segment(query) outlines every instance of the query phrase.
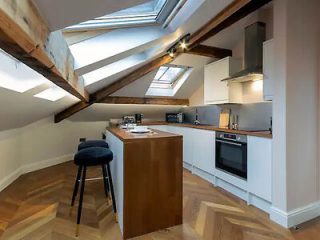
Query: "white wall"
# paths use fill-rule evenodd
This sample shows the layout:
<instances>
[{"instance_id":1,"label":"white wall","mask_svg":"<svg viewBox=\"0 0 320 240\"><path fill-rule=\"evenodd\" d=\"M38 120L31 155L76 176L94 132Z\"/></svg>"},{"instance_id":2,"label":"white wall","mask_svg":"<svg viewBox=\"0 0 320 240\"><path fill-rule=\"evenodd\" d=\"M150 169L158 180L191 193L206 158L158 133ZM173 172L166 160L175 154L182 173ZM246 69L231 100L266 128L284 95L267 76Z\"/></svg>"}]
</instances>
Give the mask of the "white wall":
<instances>
[{"instance_id":1,"label":"white wall","mask_svg":"<svg viewBox=\"0 0 320 240\"><path fill-rule=\"evenodd\" d=\"M194 90L194 92L189 99L189 105L192 106L203 106L204 104L204 83L202 83L198 88L195 92Z\"/></svg>"},{"instance_id":2,"label":"white wall","mask_svg":"<svg viewBox=\"0 0 320 240\"><path fill-rule=\"evenodd\" d=\"M11 175L15 173L20 167L22 162L21 159L21 154L20 150L21 148L21 144L20 131L18 130L7 130L9 131L4 131L0 132L0 191L2 188L2 182L6 182L8 178L10 182Z\"/></svg>"},{"instance_id":3,"label":"white wall","mask_svg":"<svg viewBox=\"0 0 320 240\"><path fill-rule=\"evenodd\" d=\"M32 171L73 159L73 155L76 151L79 142L79 138L84 137L90 139L101 139L101 133L105 130L106 122L78 122L64 121L56 125L51 117L33 123L22 128L0 132L0 191L20 175L26 172Z\"/></svg>"},{"instance_id":4,"label":"white wall","mask_svg":"<svg viewBox=\"0 0 320 240\"><path fill-rule=\"evenodd\" d=\"M274 0L274 14L275 20L274 24L275 62L275 84L273 116L274 123L273 152L273 209L272 218L283 225L291 226L307 220L320 214L319 192L318 152L319 142L318 138L319 106L319 92L318 88L319 76L319 39L320 29L318 24L320 20L319 16L320 2L316 0L305 1L299 0Z\"/></svg>"}]
</instances>

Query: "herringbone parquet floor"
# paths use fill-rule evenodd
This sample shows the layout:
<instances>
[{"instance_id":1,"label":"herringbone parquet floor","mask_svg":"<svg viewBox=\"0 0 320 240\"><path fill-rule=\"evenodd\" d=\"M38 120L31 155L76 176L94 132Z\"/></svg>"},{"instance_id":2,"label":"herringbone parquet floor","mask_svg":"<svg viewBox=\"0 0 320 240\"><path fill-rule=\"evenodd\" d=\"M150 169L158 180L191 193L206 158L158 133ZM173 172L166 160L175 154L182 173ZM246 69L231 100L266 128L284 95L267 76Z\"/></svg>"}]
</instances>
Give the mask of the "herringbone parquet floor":
<instances>
[{"instance_id":1,"label":"herringbone parquet floor","mask_svg":"<svg viewBox=\"0 0 320 240\"><path fill-rule=\"evenodd\" d=\"M249 207L242 201L232 196L221 189L213 188L212 185L185 171L184 176L184 225L178 226L139 237L135 240L196 240L200 239L211 240L283 240L289 239L304 240L320 240L320 220L316 220L302 226L301 231L291 232L286 230L268 220L265 214L253 207ZM69 205L76 169L71 162L42 170L22 176L0 194L0 239L47 240L69 240L74 239L75 221L75 210L71 218L69 214ZM104 195L102 181L89 181L86 186L83 215L79 239L92 240L108 239L113 240L121 240L119 227L114 221L111 207L107 202ZM101 174L99 168L90 168L87 177L97 177Z\"/></svg>"}]
</instances>

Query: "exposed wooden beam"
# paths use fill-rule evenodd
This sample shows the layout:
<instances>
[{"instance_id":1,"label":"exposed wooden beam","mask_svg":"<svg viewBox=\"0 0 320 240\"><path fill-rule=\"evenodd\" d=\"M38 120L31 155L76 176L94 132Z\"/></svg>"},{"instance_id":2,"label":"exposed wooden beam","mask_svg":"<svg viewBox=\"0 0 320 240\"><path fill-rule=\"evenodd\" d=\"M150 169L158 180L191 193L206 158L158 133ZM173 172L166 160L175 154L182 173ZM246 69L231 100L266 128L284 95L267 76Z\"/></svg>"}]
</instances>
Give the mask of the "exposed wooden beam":
<instances>
[{"instance_id":1,"label":"exposed wooden beam","mask_svg":"<svg viewBox=\"0 0 320 240\"><path fill-rule=\"evenodd\" d=\"M125 76L121 78L113 83L90 95L90 102L86 103L80 102L74 105L55 115L55 122L57 123L88 107L93 104L101 101L105 98L119 90L125 86L135 81L158 68L163 65L169 63L173 60L170 56L166 55L154 60L141 67Z\"/></svg>"},{"instance_id":2,"label":"exposed wooden beam","mask_svg":"<svg viewBox=\"0 0 320 240\"><path fill-rule=\"evenodd\" d=\"M189 100L187 99L183 99L163 98L148 98L128 97L107 97L102 100L98 102L100 103L115 104L144 104L163 105L175 105L188 106L189 104Z\"/></svg>"},{"instance_id":3,"label":"exposed wooden beam","mask_svg":"<svg viewBox=\"0 0 320 240\"><path fill-rule=\"evenodd\" d=\"M228 56L232 56L232 51L228 49L219 48L210 46L203 45L199 45L194 47L187 52L186 53L192 54L209 57L213 58L217 58L219 59L224 58Z\"/></svg>"},{"instance_id":4,"label":"exposed wooden beam","mask_svg":"<svg viewBox=\"0 0 320 240\"><path fill-rule=\"evenodd\" d=\"M88 101L89 97L83 86L83 80L79 80L78 76L74 73L74 59L65 40L60 31L52 33L49 31L48 27L30 0L4 0L0 2L0 47L8 53L38 72L51 81L62 88L83 101Z\"/></svg>"},{"instance_id":5,"label":"exposed wooden beam","mask_svg":"<svg viewBox=\"0 0 320 240\"><path fill-rule=\"evenodd\" d=\"M90 96L90 100L96 102L96 101L100 101L124 87L144 76L149 73L155 70L161 66L169 63L173 61L173 60L170 56L166 55L163 56L152 61L134 71L123 77L111 84L106 87L99 90Z\"/></svg>"},{"instance_id":6,"label":"exposed wooden beam","mask_svg":"<svg viewBox=\"0 0 320 240\"><path fill-rule=\"evenodd\" d=\"M220 32L236 22L240 20L256 10L260 8L273 0L235 0L228 6L216 16L201 28L193 34L191 35L189 43L191 48L192 48L200 44L204 41Z\"/></svg>"}]
</instances>

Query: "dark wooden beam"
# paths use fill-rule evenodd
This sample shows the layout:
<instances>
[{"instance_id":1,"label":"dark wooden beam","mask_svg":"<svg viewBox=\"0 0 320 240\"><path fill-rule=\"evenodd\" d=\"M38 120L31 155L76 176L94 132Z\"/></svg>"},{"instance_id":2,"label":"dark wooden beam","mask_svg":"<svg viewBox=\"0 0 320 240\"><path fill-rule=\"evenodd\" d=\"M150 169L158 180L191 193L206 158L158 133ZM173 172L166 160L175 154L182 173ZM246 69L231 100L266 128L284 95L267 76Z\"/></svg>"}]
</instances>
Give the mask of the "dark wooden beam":
<instances>
[{"instance_id":1,"label":"dark wooden beam","mask_svg":"<svg viewBox=\"0 0 320 240\"><path fill-rule=\"evenodd\" d=\"M89 97L84 88L83 81L78 78L74 71L74 59L68 46L61 32L50 33L48 27L30 0L6 0L0 2L0 48L41 74L49 80L83 101L88 101Z\"/></svg>"},{"instance_id":2,"label":"dark wooden beam","mask_svg":"<svg viewBox=\"0 0 320 240\"><path fill-rule=\"evenodd\" d=\"M194 47L187 52L185 53L197 55L204 56L208 57L221 59L230 56L232 56L232 51L228 49L219 48L210 46L202 45L198 45Z\"/></svg>"},{"instance_id":3,"label":"dark wooden beam","mask_svg":"<svg viewBox=\"0 0 320 240\"><path fill-rule=\"evenodd\" d=\"M189 100L187 99L183 99L163 98L148 98L128 97L107 97L102 100L98 102L100 103L115 104L142 104L161 105L175 105L188 106L189 104Z\"/></svg>"},{"instance_id":4,"label":"dark wooden beam","mask_svg":"<svg viewBox=\"0 0 320 240\"><path fill-rule=\"evenodd\" d=\"M195 47L211 37L235 23L263 6L273 0L235 0L228 6L216 16L201 28L193 34L191 35L189 43L191 48Z\"/></svg>"},{"instance_id":5,"label":"dark wooden beam","mask_svg":"<svg viewBox=\"0 0 320 240\"><path fill-rule=\"evenodd\" d=\"M94 102L100 101L119 90L124 87L144 76L149 73L155 70L161 66L169 63L173 61L173 60L170 56L166 55L163 56L152 61L148 63L134 71L123 77L111 84L106 87L99 90L90 96L90 100Z\"/></svg>"},{"instance_id":6,"label":"dark wooden beam","mask_svg":"<svg viewBox=\"0 0 320 240\"><path fill-rule=\"evenodd\" d=\"M125 86L133 82L158 68L163 65L169 63L173 60L170 56L166 55L152 61L132 72L104 88L90 95L90 102L87 103L83 102L76 103L76 104L55 115L55 122L57 123L63 120L84 109L95 103L100 102L105 98L119 90Z\"/></svg>"}]
</instances>

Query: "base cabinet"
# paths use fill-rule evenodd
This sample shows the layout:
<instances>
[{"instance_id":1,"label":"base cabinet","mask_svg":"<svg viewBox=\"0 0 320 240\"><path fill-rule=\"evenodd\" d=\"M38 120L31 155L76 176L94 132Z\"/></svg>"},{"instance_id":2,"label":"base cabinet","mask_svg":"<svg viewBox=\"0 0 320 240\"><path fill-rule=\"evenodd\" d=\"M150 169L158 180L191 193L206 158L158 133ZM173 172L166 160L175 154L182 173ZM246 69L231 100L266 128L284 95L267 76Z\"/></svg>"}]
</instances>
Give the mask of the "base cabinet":
<instances>
[{"instance_id":1,"label":"base cabinet","mask_svg":"<svg viewBox=\"0 0 320 240\"><path fill-rule=\"evenodd\" d=\"M248 180L247 178L248 186L248 191L253 194L267 201L271 202L271 178L272 150L272 140L270 139L256 137L248 136Z\"/></svg>"},{"instance_id":2,"label":"base cabinet","mask_svg":"<svg viewBox=\"0 0 320 240\"><path fill-rule=\"evenodd\" d=\"M270 212L271 200L271 174L272 152L272 139L264 138L260 137L248 136L247 151L248 155L247 156L248 175L247 180L242 179L215 168L215 132L213 131L167 125L169 126L160 126L152 127L160 130L182 135L183 137L183 159L184 163L192 173L197 175L206 180L213 183L216 186L220 187L244 200L249 204L253 205L267 212Z\"/></svg>"},{"instance_id":3,"label":"base cabinet","mask_svg":"<svg viewBox=\"0 0 320 240\"><path fill-rule=\"evenodd\" d=\"M211 174L214 174L215 157L215 132L213 131L199 130L195 130L195 131L192 137L193 141L193 165L201 170Z\"/></svg>"}]
</instances>

